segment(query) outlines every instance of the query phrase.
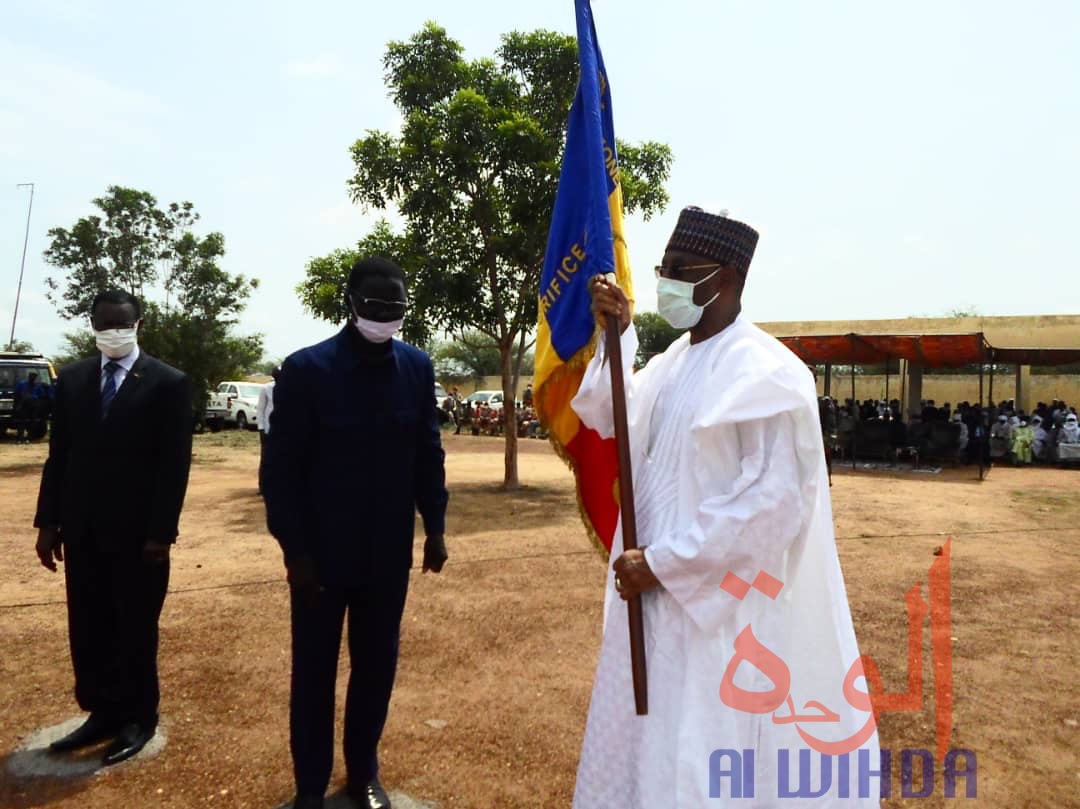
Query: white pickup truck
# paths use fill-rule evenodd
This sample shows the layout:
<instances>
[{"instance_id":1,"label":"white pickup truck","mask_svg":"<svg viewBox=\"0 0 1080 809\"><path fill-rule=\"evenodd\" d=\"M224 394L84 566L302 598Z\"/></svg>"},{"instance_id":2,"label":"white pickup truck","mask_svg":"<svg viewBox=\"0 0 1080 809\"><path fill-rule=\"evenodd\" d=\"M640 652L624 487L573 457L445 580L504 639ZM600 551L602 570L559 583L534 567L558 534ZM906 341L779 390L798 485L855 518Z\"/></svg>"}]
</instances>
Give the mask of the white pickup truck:
<instances>
[{"instance_id":1,"label":"white pickup truck","mask_svg":"<svg viewBox=\"0 0 1080 809\"><path fill-rule=\"evenodd\" d=\"M211 430L217 430L226 425L235 425L238 429L256 428L255 417L259 394L263 384L235 381L227 381L219 384L216 391L211 393L207 402L206 421Z\"/></svg>"}]
</instances>

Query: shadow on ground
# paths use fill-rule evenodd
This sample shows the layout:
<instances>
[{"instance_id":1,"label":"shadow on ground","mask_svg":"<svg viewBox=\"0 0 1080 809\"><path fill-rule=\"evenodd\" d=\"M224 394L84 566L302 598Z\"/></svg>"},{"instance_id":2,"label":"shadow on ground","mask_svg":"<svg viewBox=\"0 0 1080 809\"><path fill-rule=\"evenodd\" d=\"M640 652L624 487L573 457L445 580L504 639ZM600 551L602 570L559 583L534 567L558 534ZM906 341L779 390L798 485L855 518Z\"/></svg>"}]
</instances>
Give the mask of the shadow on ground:
<instances>
[{"instance_id":1,"label":"shadow on ground","mask_svg":"<svg viewBox=\"0 0 1080 809\"><path fill-rule=\"evenodd\" d=\"M52 754L48 748L50 743L72 731L85 721L85 717L79 716L47 728L40 729L28 735L15 750L0 758L0 770L3 774L4 789L0 793L5 809L29 809L46 806L75 794L90 786L93 777L103 769L101 758L106 743L71 754ZM135 762L156 756L165 747L166 735L160 728L158 733L139 755L129 761ZM127 762L116 766L128 766Z\"/></svg>"},{"instance_id":2,"label":"shadow on ground","mask_svg":"<svg viewBox=\"0 0 1080 809\"><path fill-rule=\"evenodd\" d=\"M248 530L254 525L265 525L265 508L263 499L259 493L257 488L254 484L249 487L239 487L231 489L223 493L225 500L230 504L229 515L226 521L226 525L231 528Z\"/></svg>"},{"instance_id":3,"label":"shadow on ground","mask_svg":"<svg viewBox=\"0 0 1080 809\"><path fill-rule=\"evenodd\" d=\"M483 532L513 531L545 521L550 514L577 513L573 490L567 487L524 485L518 490L508 492L503 490L500 484L486 483L454 484L450 486L450 501L447 517L447 535L460 538ZM233 529L249 530L253 525L263 525L265 520L265 506L254 485L250 487L239 487L223 492L223 499L229 503L229 511L224 525Z\"/></svg>"},{"instance_id":4,"label":"shadow on ground","mask_svg":"<svg viewBox=\"0 0 1080 809\"><path fill-rule=\"evenodd\" d=\"M848 477L867 477L877 479L888 479L934 483L947 483L980 484L978 466L938 467L927 466L914 469L910 466L898 466L885 463L880 464L858 461L856 469L852 469L851 461L834 460L832 470L833 477L843 476ZM984 471L984 477L991 475L991 471L988 466Z\"/></svg>"},{"instance_id":5,"label":"shadow on ground","mask_svg":"<svg viewBox=\"0 0 1080 809\"><path fill-rule=\"evenodd\" d=\"M438 809L437 805L432 803L418 800L399 792L390 791L389 796L393 809ZM357 809L361 805L348 797L343 790L327 796L323 809ZM274 807L274 809L292 809L293 804L291 800Z\"/></svg>"},{"instance_id":6,"label":"shadow on ground","mask_svg":"<svg viewBox=\"0 0 1080 809\"><path fill-rule=\"evenodd\" d=\"M447 516L447 535L454 537L465 537L476 533L498 531L513 531L547 522L553 514L577 513L574 491L569 487L525 485L514 491L504 491L499 483L459 483L450 486L450 501Z\"/></svg>"},{"instance_id":7,"label":"shadow on ground","mask_svg":"<svg viewBox=\"0 0 1080 809\"><path fill-rule=\"evenodd\" d=\"M42 467L42 461L33 461L0 467L0 478L16 478L32 474L40 474Z\"/></svg>"}]
</instances>

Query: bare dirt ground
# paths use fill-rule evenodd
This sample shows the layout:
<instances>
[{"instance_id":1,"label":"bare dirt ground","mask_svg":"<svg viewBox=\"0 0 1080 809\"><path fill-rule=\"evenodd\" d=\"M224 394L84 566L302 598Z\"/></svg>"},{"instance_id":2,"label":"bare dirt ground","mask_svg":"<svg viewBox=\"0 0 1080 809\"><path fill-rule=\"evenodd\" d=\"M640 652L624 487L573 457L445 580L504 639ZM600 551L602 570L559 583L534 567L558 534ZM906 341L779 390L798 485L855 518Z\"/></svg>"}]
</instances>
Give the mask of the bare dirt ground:
<instances>
[{"instance_id":1,"label":"bare dirt ground","mask_svg":"<svg viewBox=\"0 0 1080 809\"><path fill-rule=\"evenodd\" d=\"M44 446L0 446L0 807L244 807L272 809L293 793L287 739L289 636L286 591L278 548L266 531L255 483L257 436L234 432L196 437L196 459L161 623L162 722L169 740L159 755L79 778L15 777L7 769L28 734L74 717L62 578L37 566L32 518ZM569 807L599 641L604 565L582 533L568 472L543 441L521 442L521 491L501 494L502 444L498 439L448 436L450 562L441 576L414 574L404 624L399 674L380 756L386 786L446 807ZM967 805L1006 808L1080 806L1077 609L1080 530L1080 473L1056 470L995 468L983 484L966 468L936 474L837 471L833 493L838 543L861 649L878 662L888 691L903 691L907 681L907 622L903 595L916 581L925 584L934 549L952 536L952 622L955 706L951 746L978 754L978 797ZM882 715L881 745L894 751L891 807L946 807L939 765L933 798L901 799L899 750L935 747L933 670L928 629L924 634L926 685L922 712ZM333 786L344 779L339 753Z\"/></svg>"}]
</instances>

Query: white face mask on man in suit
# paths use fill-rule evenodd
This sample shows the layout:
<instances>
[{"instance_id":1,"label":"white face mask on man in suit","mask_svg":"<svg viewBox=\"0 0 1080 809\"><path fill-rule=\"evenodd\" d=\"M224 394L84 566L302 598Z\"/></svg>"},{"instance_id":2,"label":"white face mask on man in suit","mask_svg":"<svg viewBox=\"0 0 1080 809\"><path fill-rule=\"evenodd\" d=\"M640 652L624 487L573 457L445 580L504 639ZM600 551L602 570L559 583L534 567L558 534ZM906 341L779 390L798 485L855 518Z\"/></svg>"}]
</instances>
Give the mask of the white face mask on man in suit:
<instances>
[{"instance_id":1,"label":"white face mask on man in suit","mask_svg":"<svg viewBox=\"0 0 1080 809\"><path fill-rule=\"evenodd\" d=\"M109 359L116 360L126 357L133 351L137 343L137 327L128 328L101 330L94 330L97 348Z\"/></svg>"}]
</instances>

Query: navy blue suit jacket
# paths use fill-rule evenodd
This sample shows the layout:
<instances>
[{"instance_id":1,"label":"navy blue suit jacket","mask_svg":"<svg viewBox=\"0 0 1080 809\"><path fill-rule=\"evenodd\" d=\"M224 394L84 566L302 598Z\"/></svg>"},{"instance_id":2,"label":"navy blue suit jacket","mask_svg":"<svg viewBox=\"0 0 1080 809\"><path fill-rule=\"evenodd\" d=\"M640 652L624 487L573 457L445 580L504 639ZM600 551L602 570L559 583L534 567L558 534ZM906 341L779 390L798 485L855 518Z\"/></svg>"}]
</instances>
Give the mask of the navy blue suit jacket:
<instances>
[{"instance_id":1,"label":"navy blue suit jacket","mask_svg":"<svg viewBox=\"0 0 1080 809\"><path fill-rule=\"evenodd\" d=\"M394 339L389 357L379 362L365 361L358 352L351 324L329 340L296 352L286 359L276 384L265 458L263 488L269 530L281 545L287 561L304 554L314 560L322 583L350 587L360 586L381 574L407 570L411 565L416 510L421 514L426 535L443 535L448 495L445 486L444 459L434 396L434 374L430 358L420 350Z\"/></svg>"}]
</instances>

